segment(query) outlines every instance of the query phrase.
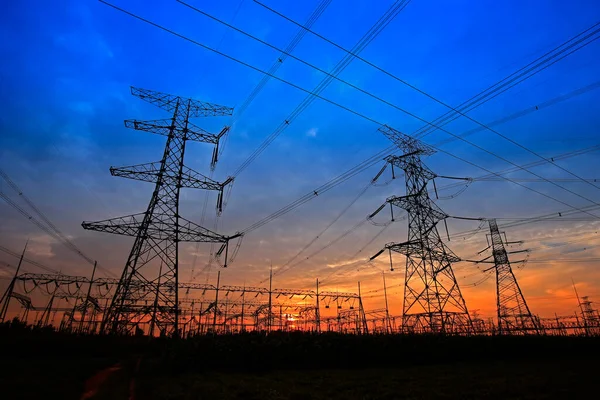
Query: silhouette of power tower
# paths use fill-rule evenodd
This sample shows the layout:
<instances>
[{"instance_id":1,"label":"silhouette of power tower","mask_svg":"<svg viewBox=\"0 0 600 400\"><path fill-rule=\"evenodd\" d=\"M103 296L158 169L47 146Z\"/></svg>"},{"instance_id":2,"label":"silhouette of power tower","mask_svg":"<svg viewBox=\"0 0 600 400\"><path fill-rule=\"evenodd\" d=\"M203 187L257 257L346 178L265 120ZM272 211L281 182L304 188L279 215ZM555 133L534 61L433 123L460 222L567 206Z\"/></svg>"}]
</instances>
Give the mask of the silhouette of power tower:
<instances>
[{"instance_id":1,"label":"silhouette of power tower","mask_svg":"<svg viewBox=\"0 0 600 400\"><path fill-rule=\"evenodd\" d=\"M582 316L585 330L587 335L591 335L596 336L600 335L600 316L599 311L592 308L592 303L589 299L589 296L582 296L580 302L580 307L582 311Z\"/></svg>"},{"instance_id":2,"label":"silhouette of power tower","mask_svg":"<svg viewBox=\"0 0 600 400\"><path fill-rule=\"evenodd\" d=\"M229 240L240 235L226 236L215 233L180 216L179 201L181 187L219 191L217 206L219 212L222 207L223 189L232 179L219 183L183 165L187 141L205 142L215 145L212 163L216 162L219 140L230 128L226 127L218 134L211 134L189 122L191 117L226 116L233 114L232 108L149 90L131 87L131 94L171 113L173 118L147 121L125 120L125 127L166 136L167 140L161 161L125 167L110 168L111 175L155 183L154 191L146 211L142 213L95 222L82 222L83 229L93 230L136 237L112 300L103 317L101 328L102 333L130 333L136 329L138 323L150 322L150 336L154 335L154 327L158 328L162 334L175 337L179 336L179 242L209 242L222 244L219 255L228 248ZM225 251L225 267L227 263L227 251Z\"/></svg>"},{"instance_id":3,"label":"silhouette of power tower","mask_svg":"<svg viewBox=\"0 0 600 400\"><path fill-rule=\"evenodd\" d=\"M495 269L496 275L497 310L498 326L498 334L516 334L539 333L539 327L536 320L532 315L526 302L516 278L512 270L505 244L523 243L521 242L508 242L505 237L504 232L500 232L497 223L496 219L488 219L488 223L490 228L490 233L488 237L488 249L491 248L494 261L493 269ZM511 253L525 252L528 250L519 250ZM483 271L488 272L491 268Z\"/></svg>"},{"instance_id":4,"label":"silhouette of power tower","mask_svg":"<svg viewBox=\"0 0 600 400\"><path fill-rule=\"evenodd\" d=\"M422 163L421 156L427 156L435 153L435 149L390 127L384 125L379 130L405 153L400 156L389 156L386 160L394 167L401 168L405 172L406 196L393 196L386 199L386 203L406 210L408 214L408 240L401 243L390 242L370 259L373 260L387 249L392 259L391 251L406 255L406 264L402 324L403 333L419 332L442 333L463 333L472 331L472 322L452 268L452 263L461 260L442 242L436 224L448 217L430 198L427 188L428 183L437 176Z\"/></svg>"}]
</instances>

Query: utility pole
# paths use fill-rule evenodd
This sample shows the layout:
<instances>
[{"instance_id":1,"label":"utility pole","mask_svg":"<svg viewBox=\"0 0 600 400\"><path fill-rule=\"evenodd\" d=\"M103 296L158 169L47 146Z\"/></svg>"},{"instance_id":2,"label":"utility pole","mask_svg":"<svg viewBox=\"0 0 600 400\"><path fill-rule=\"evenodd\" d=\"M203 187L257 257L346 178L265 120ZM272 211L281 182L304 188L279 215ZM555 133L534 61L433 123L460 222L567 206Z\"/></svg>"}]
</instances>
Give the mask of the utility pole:
<instances>
[{"instance_id":1,"label":"utility pole","mask_svg":"<svg viewBox=\"0 0 600 400\"><path fill-rule=\"evenodd\" d=\"M92 273L86 296L86 299L83 305L83 307L80 324L79 329L80 333L82 331L86 314L92 287L94 280L97 265L97 261L94 261L94 264Z\"/></svg>"},{"instance_id":2,"label":"utility pole","mask_svg":"<svg viewBox=\"0 0 600 400\"><path fill-rule=\"evenodd\" d=\"M234 178L219 183L183 165L186 145L189 141L212 143L217 148L219 140L230 128L226 127L218 134L211 134L196 126L188 120L193 117L222 116L232 115L234 109L192 99L144 89L132 87L131 94L173 114L171 118L151 121L126 120L125 127L166 136L167 140L161 161L109 169L112 175L154 183L154 191L145 212L96 222L82 222L83 229L93 230L136 237L110 305L104 316L101 327L101 332L127 334L133 328L134 322L146 319L151 312L145 305L158 289L159 296L157 321L167 334L177 338L179 334L179 242L205 242L223 244L218 254L228 246L230 240L240 235L228 236L220 235L180 216L179 203L181 187L208 190L215 190L219 192L217 207L222 210L223 190ZM155 273L158 260L164 263L160 286ZM143 281L146 285L134 285L134 281ZM212 163L217 162L214 155Z\"/></svg>"},{"instance_id":3,"label":"utility pole","mask_svg":"<svg viewBox=\"0 0 600 400\"><path fill-rule=\"evenodd\" d=\"M450 334L464 333L464 327L472 331L472 321L452 268L452 263L461 261L443 242L438 231L437 224L449 217L430 199L427 186L437 175L428 168L421 160L421 156L427 156L436 153L433 148L384 124L379 130L403 151L402 156L389 156L385 159L391 166L402 169L405 173L406 196L393 196L385 200L393 211L393 206L405 209L408 215L408 240L400 243L389 243L370 259L372 260L387 250L391 256L392 251L405 255L407 260L405 275L402 327L404 333L420 332ZM380 211L383 207L371 215Z\"/></svg>"},{"instance_id":4,"label":"utility pole","mask_svg":"<svg viewBox=\"0 0 600 400\"><path fill-rule=\"evenodd\" d=\"M359 310L363 327L363 332L368 335L368 325L366 319L366 315L364 311L361 294L361 289L360 280L358 283L359 309Z\"/></svg>"},{"instance_id":5,"label":"utility pole","mask_svg":"<svg viewBox=\"0 0 600 400\"><path fill-rule=\"evenodd\" d=\"M589 336L589 332L585 315L581 302L580 298L578 295L578 293L574 282L572 278L572 284L575 292L578 303L581 313L583 321L584 327L584 331L586 336Z\"/></svg>"},{"instance_id":6,"label":"utility pole","mask_svg":"<svg viewBox=\"0 0 600 400\"><path fill-rule=\"evenodd\" d=\"M150 325L149 336L152 337L154 336L154 329L155 327L158 308L160 291L160 278L162 275L162 268L163 264L161 262L159 269L159 279L158 283L156 287L155 298L153 304L153 310Z\"/></svg>"},{"instance_id":7,"label":"utility pole","mask_svg":"<svg viewBox=\"0 0 600 400\"><path fill-rule=\"evenodd\" d=\"M241 332L244 332L245 330L245 326L244 322L245 314L244 315L245 309L245 282L244 284L244 289L242 293L242 299L241 318Z\"/></svg>"},{"instance_id":8,"label":"utility pole","mask_svg":"<svg viewBox=\"0 0 600 400\"><path fill-rule=\"evenodd\" d=\"M283 319L282 310L282 306L280 303L279 310L280 326L280 332L283 331Z\"/></svg>"},{"instance_id":9,"label":"utility pole","mask_svg":"<svg viewBox=\"0 0 600 400\"><path fill-rule=\"evenodd\" d=\"M529 309L516 278L512 270L511 266L505 246L505 242L499 229L495 219L489 219L488 222L490 229L490 245L494 262L494 267L496 275L496 286L498 329L499 334L527 334L533 332L539 335L539 328Z\"/></svg>"},{"instance_id":10,"label":"utility pole","mask_svg":"<svg viewBox=\"0 0 600 400\"><path fill-rule=\"evenodd\" d=\"M204 332L203 327L203 323L202 321L204 309L203 306L204 302L202 301L201 300L200 305L198 319L197 335L203 334Z\"/></svg>"},{"instance_id":11,"label":"utility pole","mask_svg":"<svg viewBox=\"0 0 600 400\"><path fill-rule=\"evenodd\" d=\"M316 282L316 306L315 311L316 329L317 333L320 333L321 331L320 309L319 290L319 281L317 277Z\"/></svg>"},{"instance_id":12,"label":"utility pole","mask_svg":"<svg viewBox=\"0 0 600 400\"><path fill-rule=\"evenodd\" d=\"M26 250L28 244L28 240L27 240L24 248L20 258L14 275L5 292L0 300L0 322L4 322L10 301L13 293L16 280L18 276Z\"/></svg>"},{"instance_id":13,"label":"utility pole","mask_svg":"<svg viewBox=\"0 0 600 400\"><path fill-rule=\"evenodd\" d=\"M269 287L268 308L268 320L267 324L268 324L267 328L269 333L271 332L272 318L272 261L271 263L270 270L269 283Z\"/></svg>"},{"instance_id":14,"label":"utility pole","mask_svg":"<svg viewBox=\"0 0 600 400\"><path fill-rule=\"evenodd\" d=\"M218 271L217 278L217 283L215 293L215 299L214 308L213 319L212 328L213 334L216 334L216 324L218 308L218 299L220 280L220 271Z\"/></svg>"},{"instance_id":15,"label":"utility pole","mask_svg":"<svg viewBox=\"0 0 600 400\"><path fill-rule=\"evenodd\" d=\"M385 302L386 322L386 333L391 333L391 326L390 321L388 304L387 291L384 271L382 271L383 281L384 294Z\"/></svg>"}]
</instances>

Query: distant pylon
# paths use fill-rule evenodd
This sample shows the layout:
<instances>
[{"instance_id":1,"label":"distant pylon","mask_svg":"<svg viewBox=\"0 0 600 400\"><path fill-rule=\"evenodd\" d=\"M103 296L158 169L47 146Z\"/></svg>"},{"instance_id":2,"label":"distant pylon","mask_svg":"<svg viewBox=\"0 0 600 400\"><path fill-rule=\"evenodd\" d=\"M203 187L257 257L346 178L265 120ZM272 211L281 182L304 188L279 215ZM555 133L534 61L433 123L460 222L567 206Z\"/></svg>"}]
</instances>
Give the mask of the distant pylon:
<instances>
[{"instance_id":1,"label":"distant pylon","mask_svg":"<svg viewBox=\"0 0 600 400\"><path fill-rule=\"evenodd\" d=\"M582 311L582 315L584 322L584 326L586 330L586 334L595 336L600 335L600 315L598 310L593 309L592 304L588 296L582 296L580 301Z\"/></svg>"},{"instance_id":2,"label":"distant pylon","mask_svg":"<svg viewBox=\"0 0 600 400\"><path fill-rule=\"evenodd\" d=\"M464 333L472 331L472 322L455 276L451 264L460 260L442 241L438 232L437 224L448 216L430 199L427 187L429 181L437 176L423 164L420 156L433 154L435 150L423 143L388 126L384 126L378 129L404 152L403 156L391 156L386 159L392 165L405 171L406 196L395 196L388 198L386 202L406 210L408 214L408 241L400 243L389 243L378 253L370 258L373 259L386 250L397 252L406 256L406 264L402 324L403 333L419 332L440 333Z\"/></svg>"},{"instance_id":3,"label":"distant pylon","mask_svg":"<svg viewBox=\"0 0 600 400\"><path fill-rule=\"evenodd\" d=\"M499 229L495 219L488 219L490 230L490 244L494 261L494 267L496 274L497 307L498 329L498 334L522 334L539 333L539 327L535 319L532 315L527 304L513 272L511 266L505 246L505 242Z\"/></svg>"},{"instance_id":4,"label":"distant pylon","mask_svg":"<svg viewBox=\"0 0 600 400\"><path fill-rule=\"evenodd\" d=\"M185 166L183 161L187 141L207 142L215 145L212 163L216 162L219 138L230 128L226 127L217 135L209 133L189 122L189 118L196 117L232 115L233 109L178 96L132 87L130 91L133 95L172 113L172 118L148 121L126 120L125 127L167 136L167 140L162 159L157 162L110 169L112 175L155 183L154 191L146 211L142 213L96 222L83 222L82 226L86 229L136 237L111 303L103 317L101 331L105 333L131 333L149 324L168 335L177 337L179 333L179 298L178 294L179 272L179 242L203 242L222 243L226 250L229 240L239 235L227 237L208 230L180 216L179 203L180 189L184 187L219 191L217 208L221 209L224 186L231 181L231 177L221 184ZM225 266L228 259L225 252Z\"/></svg>"}]
</instances>

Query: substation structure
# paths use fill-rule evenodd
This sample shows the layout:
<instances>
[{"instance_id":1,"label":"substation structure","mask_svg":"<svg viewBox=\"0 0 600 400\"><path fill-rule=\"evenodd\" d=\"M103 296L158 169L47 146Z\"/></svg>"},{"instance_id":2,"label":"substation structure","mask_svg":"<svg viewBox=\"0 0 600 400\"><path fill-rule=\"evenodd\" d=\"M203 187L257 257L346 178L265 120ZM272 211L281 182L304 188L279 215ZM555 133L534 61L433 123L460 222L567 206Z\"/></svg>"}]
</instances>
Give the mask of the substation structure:
<instances>
[{"instance_id":1,"label":"substation structure","mask_svg":"<svg viewBox=\"0 0 600 400\"><path fill-rule=\"evenodd\" d=\"M379 330L384 321L377 311L365 312L359 295L354 293L288 289L276 289L196 283L179 283L179 324L182 336L212 333L235 333L247 331L304 331L321 332L330 331L361 334ZM86 277L62 275L25 273L14 277L14 282L3 296L2 307L9 308L11 298L21 308L14 314L21 321L40 326L54 325L57 329L84 333L102 333L101 325L119 284L119 279L105 278L90 279ZM151 335L170 335L169 331L156 323L162 319L161 313L171 311L150 298L144 304L144 312L149 318L131 321L123 332ZM156 298L156 287L137 280L129 282L135 290L143 293L148 292ZM162 283L158 290L167 292L175 290L171 283Z\"/></svg>"},{"instance_id":2,"label":"substation structure","mask_svg":"<svg viewBox=\"0 0 600 400\"><path fill-rule=\"evenodd\" d=\"M406 210L408 217L408 241L387 243L371 260L388 251L393 271L392 251L405 255L406 262L402 316L390 316L386 305L385 309L365 310L360 294L351 293L319 291L318 280L316 290L284 289L220 285L220 271L215 285L179 282L179 243L183 241L222 244L214 257L218 261L224 252L223 266L227 267L229 242L242 234L225 236L202 227L179 215L179 191L183 187L218 191L217 213L222 212L223 190L233 179L219 183L185 166L183 162L186 144L189 140L214 144L212 166L217 162L219 139L230 129L226 127L218 134L211 134L189 122L189 118L231 115L234 109L182 97L131 87L133 95L172 113L171 119L145 121L125 120L126 127L167 136L167 140L161 161L109 169L112 175L154 183L155 187L146 212L97 222L83 222L83 228L135 237L134 243L120 279L95 278L96 265L90 278L57 274L19 273L23 255L12 280L0 300L0 322L6 321L10 304L21 306L19 311L9 314L24 322L39 326L51 326L69 332L180 337L253 331L286 331L335 332L358 334L381 333L424 333L470 335L522 335L527 334L600 336L600 316L587 296L577 297L579 309L571 315L542 318L531 313L513 272L508 255L525 251L507 251L505 246L519 242L508 242L494 219L454 217L489 222L488 247L478 254L491 250L491 254L482 260L471 262L494 264L482 272L495 271L497 319L484 319L469 313L451 265L461 260L443 242L438 231L438 223L445 222L449 215L442 211L430 197L428 187L430 181L437 196L434 178L455 178L436 175L421 160L421 156L434 154L433 148L388 126L378 129L403 151L403 155L386 157L387 164L404 171L406 195L390 197L369 219L389 204L393 220L394 206Z\"/></svg>"},{"instance_id":3,"label":"substation structure","mask_svg":"<svg viewBox=\"0 0 600 400\"><path fill-rule=\"evenodd\" d=\"M386 309L365 310L360 296L354 293L340 292L318 292L312 290L280 289L194 283L182 283L179 288L181 337L208 334L223 334L255 331L264 332L284 331L335 332L350 334L396 334L406 332L402 326L403 316L389 316ZM119 279L105 278L92 279L80 276L23 273L14 277L0 301L0 309L6 313L0 316L2 321L15 318L22 322L40 327L51 326L58 330L86 334L100 334L102 320L110 306L110 302L119 283ZM575 312L571 315L542 318L532 315L537 328L529 334L600 336L600 316L586 295L581 300L584 312ZM146 312L156 318L132 322L125 332L141 334L168 335L170 331L157 328L156 321L160 321L162 309L156 302L148 301ZM479 335L522 334L522 332L500 328L493 318L481 319L475 313L471 316L473 329L462 333ZM153 289L143 282L134 280L135 289L143 292ZM160 290L173 290L167 283Z\"/></svg>"}]
</instances>

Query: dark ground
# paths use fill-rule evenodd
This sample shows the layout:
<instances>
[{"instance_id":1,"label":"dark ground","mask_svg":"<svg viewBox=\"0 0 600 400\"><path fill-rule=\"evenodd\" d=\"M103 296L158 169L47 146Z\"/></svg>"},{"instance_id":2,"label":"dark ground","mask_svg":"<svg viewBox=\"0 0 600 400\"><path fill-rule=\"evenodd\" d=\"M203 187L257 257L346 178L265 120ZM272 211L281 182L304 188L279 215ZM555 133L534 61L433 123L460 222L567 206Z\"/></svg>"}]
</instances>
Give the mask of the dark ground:
<instances>
[{"instance_id":1,"label":"dark ground","mask_svg":"<svg viewBox=\"0 0 600 400\"><path fill-rule=\"evenodd\" d=\"M268 336L257 334L200 337L178 341L129 337L83 336L0 324L0 340L2 351L0 358L0 399L128 399L133 392L135 399L428 399L436 398L456 399L576 399L597 398L598 360L600 338L570 337L449 337L429 336L360 336L329 334L273 334Z\"/></svg>"},{"instance_id":2,"label":"dark ground","mask_svg":"<svg viewBox=\"0 0 600 400\"><path fill-rule=\"evenodd\" d=\"M562 359L548 362L523 361L519 362L475 362L440 365L377 369L373 368L346 370L335 369L304 371L290 370L265 373L231 373L183 374L175 376L147 376L140 380L139 399L286 399L295 400L306 399L495 399L597 399L598 362L591 360L584 361Z\"/></svg>"}]
</instances>

